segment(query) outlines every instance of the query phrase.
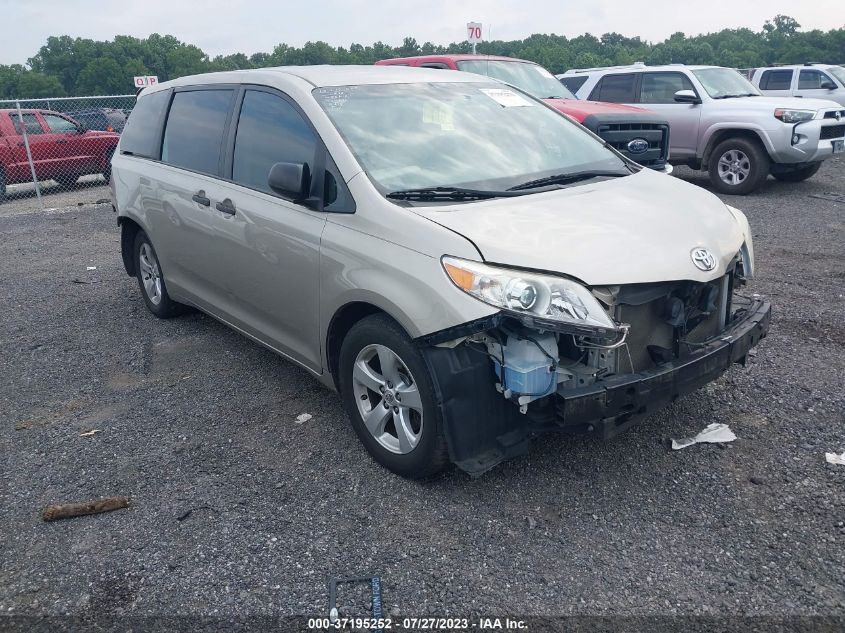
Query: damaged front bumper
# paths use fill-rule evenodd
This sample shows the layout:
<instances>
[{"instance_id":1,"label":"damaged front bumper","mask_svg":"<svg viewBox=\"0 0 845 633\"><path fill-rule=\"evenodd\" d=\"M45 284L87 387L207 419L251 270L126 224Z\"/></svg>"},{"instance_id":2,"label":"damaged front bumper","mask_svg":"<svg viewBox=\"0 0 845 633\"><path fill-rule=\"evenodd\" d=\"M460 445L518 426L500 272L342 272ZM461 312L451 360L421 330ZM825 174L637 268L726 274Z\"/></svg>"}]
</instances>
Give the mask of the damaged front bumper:
<instances>
[{"instance_id":1,"label":"damaged front bumper","mask_svg":"<svg viewBox=\"0 0 845 633\"><path fill-rule=\"evenodd\" d=\"M609 438L629 428L639 420L720 376L734 363L744 363L749 350L765 337L769 328L771 305L764 301L753 301L744 309L744 313L716 336L698 344L693 352L645 371L608 376L586 386L557 392L540 400L525 415L504 400L494 387L496 380L488 357L464 345L452 347L424 346L422 351L435 382L435 389L451 458L456 465L471 475L477 476L505 460L526 452L532 438L550 431L593 433Z\"/></svg>"},{"instance_id":2,"label":"damaged front bumper","mask_svg":"<svg viewBox=\"0 0 845 633\"><path fill-rule=\"evenodd\" d=\"M736 322L716 337L703 343L693 352L684 358L665 363L654 369L638 373L614 375L587 387L571 390L565 395L556 395L555 414L559 425L568 430L594 433L609 438L627 429L644 416L669 404L680 396L687 394L716 379L734 363L745 363L748 351L766 336L769 329L771 305L764 301L756 301L750 305L744 318Z\"/></svg>"}]
</instances>

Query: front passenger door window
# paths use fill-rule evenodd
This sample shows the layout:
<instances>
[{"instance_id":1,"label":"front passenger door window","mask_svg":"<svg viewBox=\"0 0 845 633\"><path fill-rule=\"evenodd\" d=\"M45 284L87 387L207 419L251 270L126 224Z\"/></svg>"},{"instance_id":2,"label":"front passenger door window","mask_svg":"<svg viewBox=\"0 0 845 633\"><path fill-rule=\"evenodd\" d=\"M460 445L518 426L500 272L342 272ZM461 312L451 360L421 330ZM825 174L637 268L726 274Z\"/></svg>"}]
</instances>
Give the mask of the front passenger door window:
<instances>
[{"instance_id":1,"label":"front passenger door window","mask_svg":"<svg viewBox=\"0 0 845 633\"><path fill-rule=\"evenodd\" d=\"M273 193L268 184L268 176L271 168L276 162L307 163L313 173L317 144L316 135L296 109L286 100L270 93L256 90L248 90L245 94L238 124L234 150L232 179L238 184L267 193Z\"/></svg>"}]
</instances>

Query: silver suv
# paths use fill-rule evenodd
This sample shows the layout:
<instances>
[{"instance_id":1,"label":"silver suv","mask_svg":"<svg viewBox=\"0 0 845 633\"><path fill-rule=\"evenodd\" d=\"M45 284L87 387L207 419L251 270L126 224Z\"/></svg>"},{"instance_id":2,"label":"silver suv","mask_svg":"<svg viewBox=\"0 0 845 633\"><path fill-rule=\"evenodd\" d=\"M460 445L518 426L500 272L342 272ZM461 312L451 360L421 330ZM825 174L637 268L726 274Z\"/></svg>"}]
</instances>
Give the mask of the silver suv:
<instances>
[{"instance_id":1,"label":"silver suv","mask_svg":"<svg viewBox=\"0 0 845 633\"><path fill-rule=\"evenodd\" d=\"M634 163L543 102L493 80L474 74L402 67L307 66L187 76L142 91L113 160L112 199L120 224L123 262L152 314L166 319L193 305L307 370L327 386L338 389L357 435L377 461L402 476L423 477L454 463L474 475L526 450L531 437L550 431L588 432L607 438L742 361L768 330L770 305L740 291L754 267L751 231L744 215L706 191Z\"/></svg>"},{"instance_id":2,"label":"silver suv","mask_svg":"<svg viewBox=\"0 0 845 633\"><path fill-rule=\"evenodd\" d=\"M845 111L837 102L820 99L762 96L758 90L735 70L720 67L675 65L649 66L637 64L630 66L569 71L557 77L566 85L576 78L587 77L576 93L578 97L644 106L664 116L671 124L670 162L708 171L713 186L722 193L747 194L759 187L770 173L777 179L792 182L804 180L816 174L823 160L845 151Z\"/></svg>"},{"instance_id":3,"label":"silver suv","mask_svg":"<svg viewBox=\"0 0 845 633\"><path fill-rule=\"evenodd\" d=\"M782 66L755 69L751 74L750 80L765 96L792 96L805 98L830 99L845 107L845 69L841 66L825 64L806 64L802 65Z\"/></svg>"}]
</instances>

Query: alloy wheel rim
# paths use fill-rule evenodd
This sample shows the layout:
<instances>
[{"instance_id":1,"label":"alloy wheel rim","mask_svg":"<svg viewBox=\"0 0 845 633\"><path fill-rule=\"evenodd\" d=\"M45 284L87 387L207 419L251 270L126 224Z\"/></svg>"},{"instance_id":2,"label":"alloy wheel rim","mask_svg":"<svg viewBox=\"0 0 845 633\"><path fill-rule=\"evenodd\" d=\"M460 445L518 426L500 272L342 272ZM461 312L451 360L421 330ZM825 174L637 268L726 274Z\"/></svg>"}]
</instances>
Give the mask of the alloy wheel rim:
<instances>
[{"instance_id":1,"label":"alloy wheel rim","mask_svg":"<svg viewBox=\"0 0 845 633\"><path fill-rule=\"evenodd\" d=\"M406 364L394 351L384 345L372 344L362 349L356 357L352 372L352 384L357 407L366 429L383 448L395 454L407 454L415 449L421 437L423 426L423 408L418 386Z\"/></svg>"},{"instance_id":2,"label":"alloy wheel rim","mask_svg":"<svg viewBox=\"0 0 845 633\"><path fill-rule=\"evenodd\" d=\"M156 258L149 244L145 243L141 245L139 256L139 263L141 272L141 276L145 292L151 303L155 305L159 305L162 297L161 278L159 266Z\"/></svg>"},{"instance_id":3,"label":"alloy wheel rim","mask_svg":"<svg viewBox=\"0 0 845 633\"><path fill-rule=\"evenodd\" d=\"M751 169L751 162L748 156L742 151L735 149L727 150L719 159L718 164L718 171L720 179L727 184L732 186L736 186L741 184L749 177Z\"/></svg>"}]
</instances>

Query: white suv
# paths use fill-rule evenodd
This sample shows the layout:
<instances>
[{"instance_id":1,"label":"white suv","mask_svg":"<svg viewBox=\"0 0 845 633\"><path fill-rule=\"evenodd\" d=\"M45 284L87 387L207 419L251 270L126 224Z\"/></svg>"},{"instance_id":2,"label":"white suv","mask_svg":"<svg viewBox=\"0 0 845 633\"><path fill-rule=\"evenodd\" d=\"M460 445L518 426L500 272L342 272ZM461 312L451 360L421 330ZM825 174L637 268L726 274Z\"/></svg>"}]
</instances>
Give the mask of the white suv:
<instances>
[{"instance_id":1,"label":"white suv","mask_svg":"<svg viewBox=\"0 0 845 633\"><path fill-rule=\"evenodd\" d=\"M670 123L670 162L708 171L714 187L722 193L745 195L756 189L770 173L780 181L802 181L816 174L823 160L845 150L845 108L833 101L819 99L763 96L752 84L735 70L720 67L679 65L649 66L640 63L630 66L569 71L557 77L567 86L576 78L588 77L576 92L579 98L644 106L664 116Z\"/></svg>"},{"instance_id":2,"label":"white suv","mask_svg":"<svg viewBox=\"0 0 845 633\"><path fill-rule=\"evenodd\" d=\"M845 69L841 66L822 64L797 65L760 68L753 71L750 78L751 82L766 96L787 96L829 99L845 106Z\"/></svg>"}]
</instances>

